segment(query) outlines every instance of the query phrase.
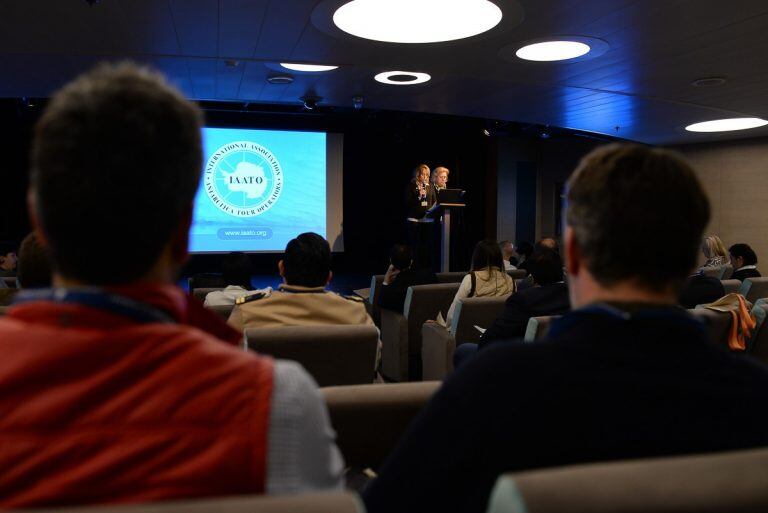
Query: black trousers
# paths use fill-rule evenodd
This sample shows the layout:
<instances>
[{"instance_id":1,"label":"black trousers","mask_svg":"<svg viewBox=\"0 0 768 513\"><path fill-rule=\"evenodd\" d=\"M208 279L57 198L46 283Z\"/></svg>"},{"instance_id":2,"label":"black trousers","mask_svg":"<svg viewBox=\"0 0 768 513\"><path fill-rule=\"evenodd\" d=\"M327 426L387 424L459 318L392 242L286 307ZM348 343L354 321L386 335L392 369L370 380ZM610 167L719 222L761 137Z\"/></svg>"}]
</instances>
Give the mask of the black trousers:
<instances>
[{"instance_id":1,"label":"black trousers","mask_svg":"<svg viewBox=\"0 0 768 513\"><path fill-rule=\"evenodd\" d=\"M407 221L406 226L408 242L412 249L414 257L414 264L415 268L431 268L436 260L433 255L435 245L434 240L434 223L423 223Z\"/></svg>"}]
</instances>

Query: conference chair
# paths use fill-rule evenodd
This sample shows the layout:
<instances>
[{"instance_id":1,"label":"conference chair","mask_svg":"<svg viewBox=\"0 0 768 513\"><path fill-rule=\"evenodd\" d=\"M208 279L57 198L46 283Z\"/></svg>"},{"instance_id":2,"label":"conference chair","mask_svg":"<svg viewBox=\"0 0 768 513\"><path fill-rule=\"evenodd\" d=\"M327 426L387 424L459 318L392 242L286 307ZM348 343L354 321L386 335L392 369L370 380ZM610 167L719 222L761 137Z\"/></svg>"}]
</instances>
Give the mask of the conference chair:
<instances>
[{"instance_id":1,"label":"conference chair","mask_svg":"<svg viewBox=\"0 0 768 513\"><path fill-rule=\"evenodd\" d=\"M512 270L506 271L509 276L516 280L519 279L523 279L527 277L529 272L524 269L514 269L516 270Z\"/></svg>"},{"instance_id":2,"label":"conference chair","mask_svg":"<svg viewBox=\"0 0 768 513\"><path fill-rule=\"evenodd\" d=\"M723 285L724 291L726 295L732 293L737 293L741 287L742 283L740 280L729 279L725 280L721 279L721 284Z\"/></svg>"},{"instance_id":3,"label":"conference chair","mask_svg":"<svg viewBox=\"0 0 768 513\"><path fill-rule=\"evenodd\" d=\"M562 316L542 316L540 317L533 317L529 319L524 337L524 342L533 342L541 340L547 336L551 322Z\"/></svg>"},{"instance_id":4,"label":"conference chair","mask_svg":"<svg viewBox=\"0 0 768 513\"><path fill-rule=\"evenodd\" d=\"M212 305L205 307L208 309L216 313L222 317L226 321L230 318L231 313L235 306L234 304L230 305Z\"/></svg>"},{"instance_id":5,"label":"conference chair","mask_svg":"<svg viewBox=\"0 0 768 513\"><path fill-rule=\"evenodd\" d=\"M391 453L411 422L439 387L441 382L427 382L327 387L321 389L327 405L332 425L337 435L336 442L342 453L347 466L358 469L379 468L387 456Z\"/></svg>"},{"instance_id":6,"label":"conference chair","mask_svg":"<svg viewBox=\"0 0 768 513\"><path fill-rule=\"evenodd\" d=\"M13 276L8 276L10 277L0 277L8 288L17 288L18 283L17 281L17 277Z\"/></svg>"},{"instance_id":7,"label":"conference chair","mask_svg":"<svg viewBox=\"0 0 768 513\"><path fill-rule=\"evenodd\" d=\"M721 312L712 310L705 308L696 308L688 311L704 324L709 336L710 341L714 344L728 350L729 348L728 344L730 329L733 320L732 315L728 312Z\"/></svg>"},{"instance_id":8,"label":"conference chair","mask_svg":"<svg viewBox=\"0 0 768 513\"><path fill-rule=\"evenodd\" d=\"M732 265L731 264L727 264L725 265L720 267L721 272L718 278L722 280L726 280L730 279L733 273L734 269Z\"/></svg>"},{"instance_id":9,"label":"conference chair","mask_svg":"<svg viewBox=\"0 0 768 513\"><path fill-rule=\"evenodd\" d=\"M198 273L188 278L188 289L190 292L194 289L199 288L223 288L227 286L221 274L215 273Z\"/></svg>"},{"instance_id":10,"label":"conference chair","mask_svg":"<svg viewBox=\"0 0 768 513\"><path fill-rule=\"evenodd\" d=\"M463 279L468 273L466 272L440 272L435 274L438 283L460 283Z\"/></svg>"},{"instance_id":11,"label":"conference chair","mask_svg":"<svg viewBox=\"0 0 768 513\"><path fill-rule=\"evenodd\" d=\"M216 291L224 290L224 287L202 287L198 288L190 289L191 294L197 299L202 302L204 302L206 297L208 293Z\"/></svg>"},{"instance_id":12,"label":"conference chair","mask_svg":"<svg viewBox=\"0 0 768 513\"><path fill-rule=\"evenodd\" d=\"M503 312L508 295L503 297L480 297L464 298L459 301L455 310L450 331L438 324L426 323L422 326L422 380L443 380L453 369L452 359L456 346L465 343L479 343L482 333L475 326L487 329Z\"/></svg>"},{"instance_id":13,"label":"conference chair","mask_svg":"<svg viewBox=\"0 0 768 513\"><path fill-rule=\"evenodd\" d=\"M506 474L498 479L490 497L487 513L746 513L768 512L768 448L749 450L587 464Z\"/></svg>"},{"instance_id":14,"label":"conference chair","mask_svg":"<svg viewBox=\"0 0 768 513\"><path fill-rule=\"evenodd\" d=\"M24 513L189 513L351 513L364 513L364 508L357 494L346 492L332 492L320 493L315 492L301 495L266 496L239 496L219 498L204 498L136 504L104 505L38 509L26 509Z\"/></svg>"},{"instance_id":15,"label":"conference chair","mask_svg":"<svg viewBox=\"0 0 768 513\"><path fill-rule=\"evenodd\" d=\"M706 267L702 268L702 271L705 276L712 277L719 279L723 272L722 265L717 267Z\"/></svg>"},{"instance_id":16,"label":"conference chair","mask_svg":"<svg viewBox=\"0 0 768 513\"><path fill-rule=\"evenodd\" d=\"M365 304L366 309L377 327L381 327L381 319L380 308L378 304L379 297L382 289L384 277L386 275L380 274L371 276L370 290L368 300Z\"/></svg>"},{"instance_id":17,"label":"conference chair","mask_svg":"<svg viewBox=\"0 0 768 513\"><path fill-rule=\"evenodd\" d=\"M752 313L755 317L757 325L748 345L748 350L751 356L759 360L765 364L768 364L768 323L765 321L768 316L768 299L759 299L752 308Z\"/></svg>"},{"instance_id":18,"label":"conference chair","mask_svg":"<svg viewBox=\"0 0 768 513\"><path fill-rule=\"evenodd\" d=\"M382 367L382 376L393 381L419 381L421 377L421 327L428 320L437 318L439 312L444 318L459 288L460 283L440 283L438 284L419 285L409 287L406 296L403 314L382 308L381 313Z\"/></svg>"},{"instance_id":19,"label":"conference chair","mask_svg":"<svg viewBox=\"0 0 768 513\"><path fill-rule=\"evenodd\" d=\"M758 277L754 278L748 278L743 281L740 290L739 288L739 293L745 297L749 302L753 303L762 298L768 298L768 277Z\"/></svg>"},{"instance_id":20,"label":"conference chair","mask_svg":"<svg viewBox=\"0 0 768 513\"><path fill-rule=\"evenodd\" d=\"M371 383L374 377L374 369L379 336L379 330L373 325L317 325L313 326L289 326L270 328L247 328L244 333L247 349L282 359L294 360L300 363L313 377L320 386L326 386Z\"/></svg>"}]
</instances>

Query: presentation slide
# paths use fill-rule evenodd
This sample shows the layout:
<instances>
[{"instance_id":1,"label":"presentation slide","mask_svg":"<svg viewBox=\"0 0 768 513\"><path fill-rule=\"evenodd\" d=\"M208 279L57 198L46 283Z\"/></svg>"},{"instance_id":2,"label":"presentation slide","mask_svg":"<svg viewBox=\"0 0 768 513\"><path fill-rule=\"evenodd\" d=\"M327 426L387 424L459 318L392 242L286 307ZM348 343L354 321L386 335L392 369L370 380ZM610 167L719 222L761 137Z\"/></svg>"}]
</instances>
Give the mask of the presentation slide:
<instances>
[{"instance_id":1,"label":"presentation slide","mask_svg":"<svg viewBox=\"0 0 768 513\"><path fill-rule=\"evenodd\" d=\"M328 234L328 198L341 198L341 172L340 167L341 135L318 132L263 130L206 127L203 131L204 157L201 184L196 196L194 218L190 233L190 251L194 253L222 253L234 251L255 252L283 252L288 241L301 233L311 231L328 238L335 250L343 249L340 231L340 206L335 205L330 212L333 223L332 238ZM333 143L329 157L329 141ZM329 182L333 191L328 190Z\"/></svg>"}]
</instances>

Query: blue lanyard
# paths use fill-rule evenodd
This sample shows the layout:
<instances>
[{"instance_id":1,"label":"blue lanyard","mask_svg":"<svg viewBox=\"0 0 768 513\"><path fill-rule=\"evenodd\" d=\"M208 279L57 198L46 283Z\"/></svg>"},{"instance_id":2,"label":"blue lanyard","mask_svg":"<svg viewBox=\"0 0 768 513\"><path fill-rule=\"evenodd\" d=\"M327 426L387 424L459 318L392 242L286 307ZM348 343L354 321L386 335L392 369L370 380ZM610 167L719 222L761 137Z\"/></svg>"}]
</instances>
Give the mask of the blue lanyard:
<instances>
[{"instance_id":1,"label":"blue lanyard","mask_svg":"<svg viewBox=\"0 0 768 513\"><path fill-rule=\"evenodd\" d=\"M121 295L106 292L100 289L77 289L71 290L63 288L23 291L15 297L13 304L20 304L41 301L81 305L119 315L140 324L157 323L176 323L175 319L169 314L152 306Z\"/></svg>"}]
</instances>

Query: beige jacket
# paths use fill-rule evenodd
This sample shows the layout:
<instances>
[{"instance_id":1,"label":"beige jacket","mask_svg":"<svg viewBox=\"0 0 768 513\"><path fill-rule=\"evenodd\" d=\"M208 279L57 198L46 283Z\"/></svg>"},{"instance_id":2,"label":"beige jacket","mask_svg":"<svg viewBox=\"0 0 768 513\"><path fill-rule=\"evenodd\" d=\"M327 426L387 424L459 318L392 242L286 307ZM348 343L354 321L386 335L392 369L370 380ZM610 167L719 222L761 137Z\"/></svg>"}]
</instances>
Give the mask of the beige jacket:
<instances>
[{"instance_id":1,"label":"beige jacket","mask_svg":"<svg viewBox=\"0 0 768 513\"><path fill-rule=\"evenodd\" d=\"M341 324L374 324L360 298L349 298L326 290L322 287L312 288L283 284L268 297L247 301L235 307L230 316L228 322L235 329L242 331L246 328L262 328L288 326Z\"/></svg>"}]
</instances>

